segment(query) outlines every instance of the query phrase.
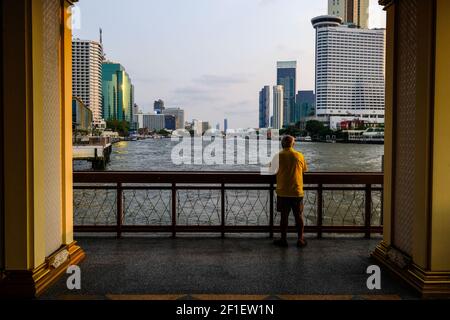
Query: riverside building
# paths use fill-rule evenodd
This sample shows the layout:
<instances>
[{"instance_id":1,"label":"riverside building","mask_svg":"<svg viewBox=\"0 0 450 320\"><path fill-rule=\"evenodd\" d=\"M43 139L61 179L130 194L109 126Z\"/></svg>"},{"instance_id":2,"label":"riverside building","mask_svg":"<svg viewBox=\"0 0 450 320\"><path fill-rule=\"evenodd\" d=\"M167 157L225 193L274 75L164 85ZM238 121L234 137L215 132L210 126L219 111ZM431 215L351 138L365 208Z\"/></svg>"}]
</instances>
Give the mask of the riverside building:
<instances>
[{"instance_id":1,"label":"riverside building","mask_svg":"<svg viewBox=\"0 0 450 320\"><path fill-rule=\"evenodd\" d=\"M361 29L342 24L342 19L336 16L320 16L312 19L312 24L316 31L316 73L315 77L316 97L316 115L320 120L329 124L331 128L336 128L337 123L344 121L358 119L374 123L384 123L385 99L385 29Z\"/></svg>"},{"instance_id":2,"label":"riverside building","mask_svg":"<svg viewBox=\"0 0 450 320\"><path fill-rule=\"evenodd\" d=\"M92 112L94 126L102 124L102 65L104 57L103 48L102 44L95 41L75 39L72 42L72 81L73 87L72 92L73 96L79 98Z\"/></svg>"}]
</instances>

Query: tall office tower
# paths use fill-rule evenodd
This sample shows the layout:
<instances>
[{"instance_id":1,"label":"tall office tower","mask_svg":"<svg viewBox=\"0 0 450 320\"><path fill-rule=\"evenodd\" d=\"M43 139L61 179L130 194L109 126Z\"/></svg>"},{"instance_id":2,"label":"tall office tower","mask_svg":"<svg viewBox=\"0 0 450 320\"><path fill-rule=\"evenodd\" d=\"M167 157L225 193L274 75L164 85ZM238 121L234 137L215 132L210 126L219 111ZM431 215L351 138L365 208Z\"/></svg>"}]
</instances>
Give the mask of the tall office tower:
<instances>
[{"instance_id":1,"label":"tall office tower","mask_svg":"<svg viewBox=\"0 0 450 320\"><path fill-rule=\"evenodd\" d=\"M140 111L134 114L133 115L134 121L136 124L136 129L142 129L144 128L143 119L144 113Z\"/></svg>"},{"instance_id":2,"label":"tall office tower","mask_svg":"<svg viewBox=\"0 0 450 320\"><path fill-rule=\"evenodd\" d=\"M154 102L154 112L157 114L162 114L165 109L165 105L163 100L160 99Z\"/></svg>"},{"instance_id":3,"label":"tall office tower","mask_svg":"<svg viewBox=\"0 0 450 320\"><path fill-rule=\"evenodd\" d=\"M303 120L308 117L314 116L315 114L315 96L314 91L310 90L312 91L298 91L296 98L296 115L295 113L296 122Z\"/></svg>"},{"instance_id":4,"label":"tall office tower","mask_svg":"<svg viewBox=\"0 0 450 320\"><path fill-rule=\"evenodd\" d=\"M227 133L228 127L228 119L224 119L224 133Z\"/></svg>"},{"instance_id":5,"label":"tall office tower","mask_svg":"<svg viewBox=\"0 0 450 320\"><path fill-rule=\"evenodd\" d=\"M93 125L100 125L102 121L102 69L103 57L104 57L102 44L94 41L75 39L72 42L72 83L73 87L72 92L73 96L79 98L93 113Z\"/></svg>"},{"instance_id":6,"label":"tall office tower","mask_svg":"<svg viewBox=\"0 0 450 320\"><path fill-rule=\"evenodd\" d=\"M139 107L135 102L133 105L132 112L133 124L132 126L134 130L135 130L139 129L138 122L134 120L137 118L134 116L140 113ZM133 97L134 95L134 89L133 91Z\"/></svg>"},{"instance_id":7,"label":"tall office tower","mask_svg":"<svg viewBox=\"0 0 450 320\"><path fill-rule=\"evenodd\" d=\"M284 119L283 115L284 111L284 87L280 85L278 85L273 87L273 123L272 127L275 129L282 129L284 124L283 119Z\"/></svg>"},{"instance_id":8,"label":"tall office tower","mask_svg":"<svg viewBox=\"0 0 450 320\"><path fill-rule=\"evenodd\" d=\"M285 126L289 125L294 122L293 116L294 112L295 105L296 85L296 73L297 61L281 61L277 63L277 85L280 85L284 87L283 94L284 99L283 104L283 125Z\"/></svg>"},{"instance_id":9,"label":"tall office tower","mask_svg":"<svg viewBox=\"0 0 450 320\"><path fill-rule=\"evenodd\" d=\"M165 129L170 130L176 130L176 120L175 116L171 115L164 115L165 117Z\"/></svg>"},{"instance_id":10,"label":"tall office tower","mask_svg":"<svg viewBox=\"0 0 450 320\"><path fill-rule=\"evenodd\" d=\"M202 124L202 134L203 134L207 131L211 129L211 126L208 121L203 121Z\"/></svg>"},{"instance_id":11,"label":"tall office tower","mask_svg":"<svg viewBox=\"0 0 450 320\"><path fill-rule=\"evenodd\" d=\"M332 15L337 16L342 18L344 24L353 24L361 28L366 29L368 28L369 16L369 0L328 0L328 15Z\"/></svg>"},{"instance_id":12,"label":"tall office tower","mask_svg":"<svg viewBox=\"0 0 450 320\"><path fill-rule=\"evenodd\" d=\"M180 108L167 108L163 110L162 109L162 114L167 115L171 115L175 117L176 121L176 129L184 129L185 120L184 119L184 110Z\"/></svg>"},{"instance_id":13,"label":"tall office tower","mask_svg":"<svg viewBox=\"0 0 450 320\"><path fill-rule=\"evenodd\" d=\"M135 103L135 88L133 84L131 84L131 89L130 106L131 106L130 110L131 114L130 115L130 122L132 122L134 113L135 111L135 107L134 109ZM131 83L131 80L130 81Z\"/></svg>"},{"instance_id":14,"label":"tall office tower","mask_svg":"<svg viewBox=\"0 0 450 320\"><path fill-rule=\"evenodd\" d=\"M320 16L312 19L313 26L316 30L316 115L335 128L336 121L352 120L356 118L376 123L384 123L385 91L385 29L362 29L352 28L341 24L342 20L335 16Z\"/></svg>"},{"instance_id":15,"label":"tall office tower","mask_svg":"<svg viewBox=\"0 0 450 320\"><path fill-rule=\"evenodd\" d=\"M105 120L113 120L126 121L130 123L133 123L134 90L129 76L124 67L120 64L107 61L102 64L102 77L103 89L102 100L103 116Z\"/></svg>"},{"instance_id":16,"label":"tall office tower","mask_svg":"<svg viewBox=\"0 0 450 320\"><path fill-rule=\"evenodd\" d=\"M268 128L270 125L270 86L264 86L264 87L259 93L259 128Z\"/></svg>"},{"instance_id":17,"label":"tall office tower","mask_svg":"<svg viewBox=\"0 0 450 320\"><path fill-rule=\"evenodd\" d=\"M195 119L193 119L192 122L191 128L193 131L195 136L202 136L203 134L203 121Z\"/></svg>"}]
</instances>

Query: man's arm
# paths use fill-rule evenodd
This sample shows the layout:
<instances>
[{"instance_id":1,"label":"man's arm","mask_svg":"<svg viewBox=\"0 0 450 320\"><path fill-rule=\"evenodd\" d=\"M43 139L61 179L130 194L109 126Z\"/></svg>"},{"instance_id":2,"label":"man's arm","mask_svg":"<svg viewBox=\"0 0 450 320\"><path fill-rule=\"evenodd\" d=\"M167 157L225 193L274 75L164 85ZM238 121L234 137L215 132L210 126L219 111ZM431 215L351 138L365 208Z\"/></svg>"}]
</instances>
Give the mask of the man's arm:
<instances>
[{"instance_id":1,"label":"man's arm","mask_svg":"<svg viewBox=\"0 0 450 320\"><path fill-rule=\"evenodd\" d=\"M269 164L269 174L270 174L274 175L278 173L279 165L279 154L275 155L271 162Z\"/></svg>"}]
</instances>

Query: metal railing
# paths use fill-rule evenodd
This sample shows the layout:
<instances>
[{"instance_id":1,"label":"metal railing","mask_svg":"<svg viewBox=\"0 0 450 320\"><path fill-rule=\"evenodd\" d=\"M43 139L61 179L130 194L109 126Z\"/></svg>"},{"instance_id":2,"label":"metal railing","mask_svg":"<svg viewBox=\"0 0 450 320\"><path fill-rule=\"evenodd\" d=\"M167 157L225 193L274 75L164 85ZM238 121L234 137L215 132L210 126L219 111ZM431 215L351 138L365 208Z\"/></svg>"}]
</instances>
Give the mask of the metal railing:
<instances>
[{"instance_id":1,"label":"metal railing","mask_svg":"<svg viewBox=\"0 0 450 320\"><path fill-rule=\"evenodd\" d=\"M247 173L243 172L74 172L74 208L75 232L113 232L120 238L122 233L145 232L169 232L175 237L177 233L194 232L220 233L223 237L227 233L267 233L272 237L279 229L279 213L275 212L276 204L276 182L274 176L262 175L256 172ZM360 233L369 239L372 233L382 233L383 218L382 209L383 196L382 191L383 173L307 173L305 177L305 233L316 233L320 239L324 233ZM289 231L295 232L292 216Z\"/></svg>"}]
</instances>

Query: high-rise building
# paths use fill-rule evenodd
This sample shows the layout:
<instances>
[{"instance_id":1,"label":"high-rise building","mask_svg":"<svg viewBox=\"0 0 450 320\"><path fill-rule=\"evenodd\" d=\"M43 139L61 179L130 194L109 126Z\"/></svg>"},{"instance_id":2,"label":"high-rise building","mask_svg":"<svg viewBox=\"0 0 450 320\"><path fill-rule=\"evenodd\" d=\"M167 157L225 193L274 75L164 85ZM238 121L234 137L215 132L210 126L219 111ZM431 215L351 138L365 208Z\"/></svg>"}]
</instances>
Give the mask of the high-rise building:
<instances>
[{"instance_id":1,"label":"high-rise building","mask_svg":"<svg viewBox=\"0 0 450 320\"><path fill-rule=\"evenodd\" d=\"M184 129L184 122L185 124L184 115L184 110L180 108L164 108L166 109L162 110L162 114L167 115L171 115L175 117L176 121L176 129Z\"/></svg>"},{"instance_id":2,"label":"high-rise building","mask_svg":"<svg viewBox=\"0 0 450 320\"><path fill-rule=\"evenodd\" d=\"M84 105L84 103L79 99L75 97L72 100L72 119L73 129L77 130L81 130L90 131L92 127L93 122L92 111Z\"/></svg>"},{"instance_id":3,"label":"high-rise building","mask_svg":"<svg viewBox=\"0 0 450 320\"><path fill-rule=\"evenodd\" d=\"M133 122L136 123L136 129L143 129L144 127L143 120L144 112L143 114L140 110L138 113L133 114L133 118L134 118Z\"/></svg>"},{"instance_id":4,"label":"high-rise building","mask_svg":"<svg viewBox=\"0 0 450 320\"><path fill-rule=\"evenodd\" d=\"M150 131L159 131L163 129L165 129L165 116L152 113L148 113L150 114L143 114L143 128L147 128Z\"/></svg>"},{"instance_id":5,"label":"high-rise building","mask_svg":"<svg viewBox=\"0 0 450 320\"><path fill-rule=\"evenodd\" d=\"M284 88L282 85L278 85L273 87L273 122L272 127L275 129L282 129L284 124L283 119L284 119L283 115L284 111L283 109L284 102L283 104L284 98Z\"/></svg>"},{"instance_id":6,"label":"high-rise building","mask_svg":"<svg viewBox=\"0 0 450 320\"><path fill-rule=\"evenodd\" d=\"M224 119L224 133L227 133L228 129L228 119Z\"/></svg>"},{"instance_id":7,"label":"high-rise building","mask_svg":"<svg viewBox=\"0 0 450 320\"><path fill-rule=\"evenodd\" d=\"M316 32L316 115L334 128L335 123L356 118L376 123L384 123L385 91L385 29L364 29L352 28L342 24L341 18L334 16L320 16L311 20Z\"/></svg>"},{"instance_id":8,"label":"high-rise building","mask_svg":"<svg viewBox=\"0 0 450 320\"><path fill-rule=\"evenodd\" d=\"M211 127L208 121L203 121L202 124L202 132L203 134L207 131L211 129Z\"/></svg>"},{"instance_id":9,"label":"high-rise building","mask_svg":"<svg viewBox=\"0 0 450 320\"><path fill-rule=\"evenodd\" d=\"M165 117L165 129L170 130L176 130L176 120L175 116L171 115L164 115Z\"/></svg>"},{"instance_id":10,"label":"high-rise building","mask_svg":"<svg viewBox=\"0 0 450 320\"><path fill-rule=\"evenodd\" d=\"M344 24L353 24L360 28L367 29L369 20L369 0L328 0L328 15L338 16L342 18Z\"/></svg>"},{"instance_id":11,"label":"high-rise building","mask_svg":"<svg viewBox=\"0 0 450 320\"><path fill-rule=\"evenodd\" d=\"M191 128L194 133L195 136L202 136L203 132L203 122L201 120L193 119Z\"/></svg>"},{"instance_id":12,"label":"high-rise building","mask_svg":"<svg viewBox=\"0 0 450 320\"><path fill-rule=\"evenodd\" d=\"M296 110L295 117L296 123L304 119L305 118L310 117L315 115L315 96L314 91L310 90L312 91L298 91L296 98Z\"/></svg>"},{"instance_id":13,"label":"high-rise building","mask_svg":"<svg viewBox=\"0 0 450 320\"><path fill-rule=\"evenodd\" d=\"M154 102L154 110L156 114L162 114L165 109L165 104L163 100L160 99Z\"/></svg>"},{"instance_id":14,"label":"high-rise building","mask_svg":"<svg viewBox=\"0 0 450 320\"><path fill-rule=\"evenodd\" d=\"M283 125L285 126L289 125L294 122L293 116L294 112L295 105L296 85L296 73L297 61L279 61L277 64L277 85L283 86L283 98L284 96L283 105Z\"/></svg>"},{"instance_id":15,"label":"high-rise building","mask_svg":"<svg viewBox=\"0 0 450 320\"><path fill-rule=\"evenodd\" d=\"M259 96L259 128L268 128L270 125L270 86L264 86L264 88L260 91Z\"/></svg>"},{"instance_id":16,"label":"high-rise building","mask_svg":"<svg viewBox=\"0 0 450 320\"><path fill-rule=\"evenodd\" d=\"M103 90L102 98L103 118L106 120L113 120L126 121L132 124L133 120L134 94L134 89L129 76L122 65L118 63L108 62L104 62L102 68Z\"/></svg>"},{"instance_id":17,"label":"high-rise building","mask_svg":"<svg viewBox=\"0 0 450 320\"><path fill-rule=\"evenodd\" d=\"M136 103L134 103L133 108L133 117L136 113L137 114L140 112L139 107Z\"/></svg>"},{"instance_id":18,"label":"high-rise building","mask_svg":"<svg viewBox=\"0 0 450 320\"><path fill-rule=\"evenodd\" d=\"M102 44L98 42L87 40L74 39L72 42L72 90L73 96L80 99L92 112L94 125L100 125L102 121L102 69L103 57L104 57Z\"/></svg>"}]
</instances>

